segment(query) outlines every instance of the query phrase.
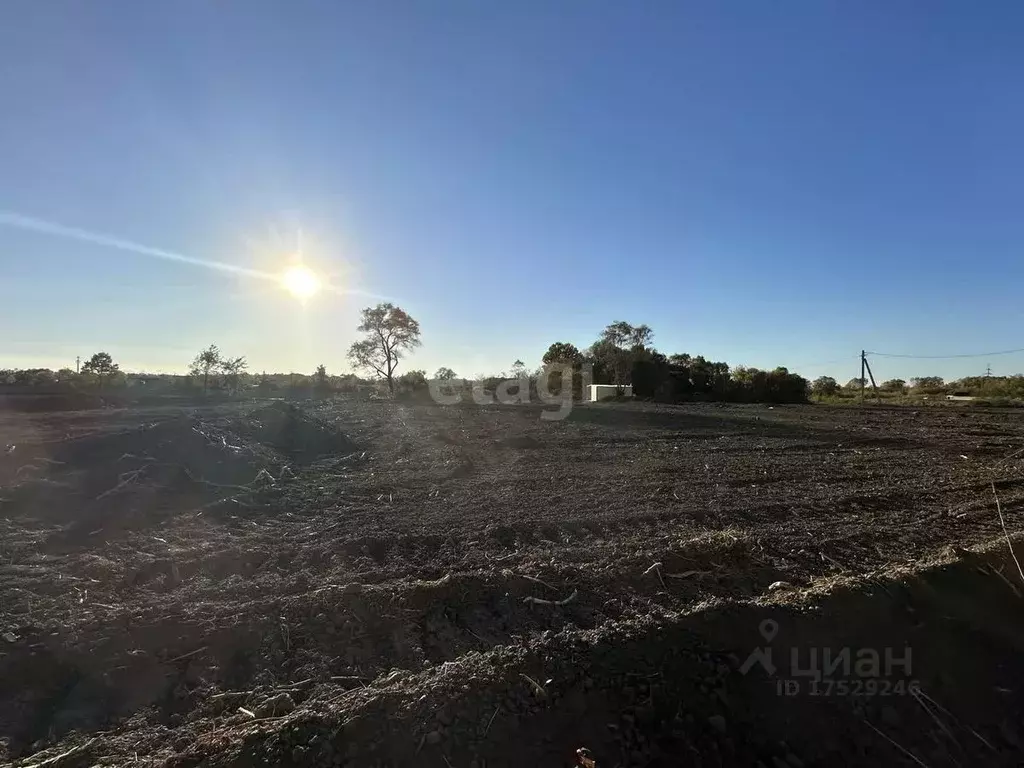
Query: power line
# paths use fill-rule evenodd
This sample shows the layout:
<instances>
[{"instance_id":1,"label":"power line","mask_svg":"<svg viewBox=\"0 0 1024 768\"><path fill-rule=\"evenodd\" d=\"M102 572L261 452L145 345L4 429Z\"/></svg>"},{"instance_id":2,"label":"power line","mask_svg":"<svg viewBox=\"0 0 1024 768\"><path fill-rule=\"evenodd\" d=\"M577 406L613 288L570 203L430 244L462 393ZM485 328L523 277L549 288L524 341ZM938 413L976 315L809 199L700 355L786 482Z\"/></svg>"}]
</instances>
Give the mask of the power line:
<instances>
[{"instance_id":1,"label":"power line","mask_svg":"<svg viewBox=\"0 0 1024 768\"><path fill-rule=\"evenodd\" d=\"M882 357L895 358L926 359L940 359L971 358L1013 354L1024 352L1024 348L982 353L945 355L921 355L891 354L879 352L867 352L864 354Z\"/></svg>"}]
</instances>

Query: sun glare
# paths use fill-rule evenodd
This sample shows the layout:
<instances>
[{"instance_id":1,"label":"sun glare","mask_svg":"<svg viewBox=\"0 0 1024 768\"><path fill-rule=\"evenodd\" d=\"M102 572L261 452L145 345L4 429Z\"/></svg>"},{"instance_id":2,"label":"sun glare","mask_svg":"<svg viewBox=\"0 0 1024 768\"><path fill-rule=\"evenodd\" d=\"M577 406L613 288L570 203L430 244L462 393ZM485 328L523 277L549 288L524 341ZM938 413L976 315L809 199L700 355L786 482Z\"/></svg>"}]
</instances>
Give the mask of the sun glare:
<instances>
[{"instance_id":1,"label":"sun glare","mask_svg":"<svg viewBox=\"0 0 1024 768\"><path fill-rule=\"evenodd\" d=\"M298 299L308 299L317 293L322 287L320 279L306 266L300 264L289 267L282 276L282 283L285 289Z\"/></svg>"}]
</instances>

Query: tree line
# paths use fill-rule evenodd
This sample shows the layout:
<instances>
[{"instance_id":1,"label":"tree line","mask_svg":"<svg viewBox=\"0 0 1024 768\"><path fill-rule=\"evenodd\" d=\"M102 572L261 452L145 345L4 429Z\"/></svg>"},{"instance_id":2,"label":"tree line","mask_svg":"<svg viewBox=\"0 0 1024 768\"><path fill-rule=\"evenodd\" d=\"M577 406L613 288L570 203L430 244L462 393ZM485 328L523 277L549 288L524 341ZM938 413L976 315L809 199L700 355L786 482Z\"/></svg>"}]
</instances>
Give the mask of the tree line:
<instances>
[{"instance_id":1,"label":"tree line","mask_svg":"<svg viewBox=\"0 0 1024 768\"><path fill-rule=\"evenodd\" d=\"M565 341L551 344L534 371L517 359L508 374L476 377L492 389L503 378L526 379L534 386L541 376L549 376L549 391L558 391L566 365L572 370L573 395L581 397L584 367L590 372L592 382L631 386L636 397L666 400L709 399L748 401L799 402L807 399L807 381L781 367L770 371L739 367L732 371L727 364L685 354L664 355L652 346L653 330L648 326L619 321L609 324L585 352ZM323 364L312 374L249 374L247 359L224 354L216 344L203 349L191 360L188 377L133 375L153 389L167 388L182 392L238 394L241 390L253 390L255 394L269 394L282 391L323 395L341 391L356 391L374 379L384 382L390 393L426 390L429 381L425 370L398 371L403 359L422 343L419 323L400 307L386 302L363 310L358 330L362 337L352 344L347 355L354 368L369 375L369 380L354 374L329 376ZM113 390L131 382L107 352L98 352L83 365L80 373L65 368L55 373L42 368L29 371L0 371L0 382L35 385L59 384ZM459 376L449 367L440 367L432 378L442 382L454 382Z\"/></svg>"},{"instance_id":2,"label":"tree line","mask_svg":"<svg viewBox=\"0 0 1024 768\"><path fill-rule=\"evenodd\" d=\"M473 377L491 389L506 378L530 381L532 387L544 376L548 391L557 392L566 368L572 370L573 395L581 398L585 371L592 383L631 387L634 397L667 401L705 400L788 403L805 402L811 394L825 399L861 391L861 379L853 379L841 386L833 377L822 376L812 383L782 366L769 370L740 366L732 368L726 363L687 353L664 354L653 346L654 330L646 324L635 325L621 320L608 324L589 347L582 350L570 342L558 341L549 346L536 369L531 369L521 360L516 360L508 373ZM388 302L363 309L357 330L361 335L346 353L353 368L369 378L354 373L330 376L322 363L312 374L250 374L246 358L226 355L214 344L199 352L189 366L189 377L133 375L149 382L162 382L180 390L236 394L245 389L261 394L286 392L328 395L334 392L356 391L378 381L385 383L390 394L427 390L428 376L425 370L398 371L406 356L421 345L421 325L404 310ZM0 383L30 386L64 384L110 388L124 386L132 375L123 373L107 352L98 352L87 360L80 371L39 369L0 371ZM909 380L891 379L879 385L884 392L899 394L929 394L958 393L1000 397L1024 398L1024 375L1001 377L971 377L948 383L939 377L920 377ZM459 377L451 368L442 366L431 378L441 382L455 382Z\"/></svg>"},{"instance_id":3,"label":"tree line","mask_svg":"<svg viewBox=\"0 0 1024 768\"><path fill-rule=\"evenodd\" d=\"M583 352L568 342L556 342L549 347L542 360L543 365L568 364L578 371L589 364L594 384L631 385L634 397L671 402L701 400L790 403L806 402L810 389L807 380L783 367L767 370L741 366L732 369L727 363L685 353L664 354L653 346L654 331L647 325L633 325L624 321L616 321L605 327L593 344Z\"/></svg>"},{"instance_id":4,"label":"tree line","mask_svg":"<svg viewBox=\"0 0 1024 768\"><path fill-rule=\"evenodd\" d=\"M946 382L943 377L935 376L914 377L908 380L897 378L886 380L878 384L878 389L888 396L901 396L967 395L984 398L1024 399L1024 373L1005 376L972 376ZM821 398L839 398L859 395L863 386L868 394L874 394L870 382L856 377L841 385L832 377L822 376L812 382L812 394Z\"/></svg>"}]
</instances>

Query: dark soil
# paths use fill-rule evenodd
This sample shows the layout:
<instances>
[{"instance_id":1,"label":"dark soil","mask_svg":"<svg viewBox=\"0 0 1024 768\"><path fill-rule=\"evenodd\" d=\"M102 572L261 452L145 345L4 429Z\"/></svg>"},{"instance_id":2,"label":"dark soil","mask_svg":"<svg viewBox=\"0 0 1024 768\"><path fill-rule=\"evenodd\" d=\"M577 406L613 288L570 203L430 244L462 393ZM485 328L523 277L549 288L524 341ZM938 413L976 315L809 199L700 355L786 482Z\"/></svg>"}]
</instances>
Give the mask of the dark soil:
<instances>
[{"instance_id":1,"label":"dark soil","mask_svg":"<svg viewBox=\"0 0 1024 768\"><path fill-rule=\"evenodd\" d=\"M1022 525L1024 415L971 408L910 409L620 404L577 407L566 421L541 421L539 407L341 402L0 415L0 480L0 760L52 765L573 765L577 747L588 747L599 765L1017 765L1022 753L1022 578L1006 553L995 505L993 484L1010 531ZM903 659L909 646L913 664L868 676L871 651ZM740 670L757 647L771 647L777 669ZM833 666L815 688L803 674L813 652ZM778 623L770 641L759 633L766 618Z\"/></svg>"}]
</instances>

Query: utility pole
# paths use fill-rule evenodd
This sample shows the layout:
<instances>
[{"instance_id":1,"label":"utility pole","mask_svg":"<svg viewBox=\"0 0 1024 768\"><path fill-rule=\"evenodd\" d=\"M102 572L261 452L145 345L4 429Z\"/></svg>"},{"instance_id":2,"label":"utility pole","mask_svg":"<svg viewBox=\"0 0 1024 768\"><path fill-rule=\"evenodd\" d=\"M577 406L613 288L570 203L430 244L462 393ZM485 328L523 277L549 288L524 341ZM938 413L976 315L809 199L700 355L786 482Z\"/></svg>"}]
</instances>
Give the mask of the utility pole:
<instances>
[{"instance_id":1,"label":"utility pole","mask_svg":"<svg viewBox=\"0 0 1024 768\"><path fill-rule=\"evenodd\" d=\"M985 378L991 378L991 368L990 363L988 366L987 364Z\"/></svg>"},{"instance_id":2,"label":"utility pole","mask_svg":"<svg viewBox=\"0 0 1024 768\"><path fill-rule=\"evenodd\" d=\"M860 357L861 358L860 385L860 400L862 404L864 400L865 379L866 355L865 351L862 349Z\"/></svg>"},{"instance_id":3,"label":"utility pole","mask_svg":"<svg viewBox=\"0 0 1024 768\"><path fill-rule=\"evenodd\" d=\"M80 374L80 356L76 356L76 374Z\"/></svg>"},{"instance_id":4,"label":"utility pole","mask_svg":"<svg viewBox=\"0 0 1024 768\"><path fill-rule=\"evenodd\" d=\"M866 357L866 353L863 349L861 352L861 373L860 377L861 389L861 401L863 404L865 386L866 382L865 377L865 370L870 378L875 396L880 404L881 400L876 383L874 379L872 371Z\"/></svg>"}]
</instances>

